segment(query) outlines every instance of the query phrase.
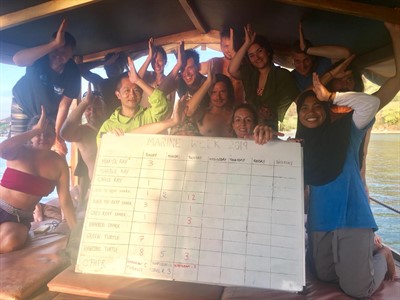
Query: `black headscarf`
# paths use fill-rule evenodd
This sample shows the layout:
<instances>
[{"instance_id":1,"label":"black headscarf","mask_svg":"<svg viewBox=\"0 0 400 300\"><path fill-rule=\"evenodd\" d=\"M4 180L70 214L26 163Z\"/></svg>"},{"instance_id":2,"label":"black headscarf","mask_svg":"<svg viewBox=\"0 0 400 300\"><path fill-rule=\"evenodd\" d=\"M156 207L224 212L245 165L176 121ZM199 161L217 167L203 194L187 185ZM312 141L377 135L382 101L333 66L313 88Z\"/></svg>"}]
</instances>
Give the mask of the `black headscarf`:
<instances>
[{"instance_id":1,"label":"black headscarf","mask_svg":"<svg viewBox=\"0 0 400 300\"><path fill-rule=\"evenodd\" d=\"M346 157L349 141L352 117L351 112L331 123L329 103L325 102L321 102L324 108L326 114L326 118L323 124L316 128L308 128L302 125L298 117L296 138L303 139L304 171L304 178L305 184L314 185L323 185L332 181L341 173ZM309 90L299 96L297 104L297 113L307 97L317 97L313 91Z\"/></svg>"}]
</instances>

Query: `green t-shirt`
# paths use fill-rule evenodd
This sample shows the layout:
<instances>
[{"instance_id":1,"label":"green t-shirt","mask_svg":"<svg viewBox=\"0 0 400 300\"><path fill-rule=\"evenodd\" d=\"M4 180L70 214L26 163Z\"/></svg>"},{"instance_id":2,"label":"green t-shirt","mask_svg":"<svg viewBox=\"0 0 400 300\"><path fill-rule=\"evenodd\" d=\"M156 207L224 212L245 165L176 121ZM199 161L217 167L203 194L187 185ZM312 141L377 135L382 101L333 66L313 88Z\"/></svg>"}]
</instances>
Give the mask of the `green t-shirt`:
<instances>
[{"instance_id":1,"label":"green t-shirt","mask_svg":"<svg viewBox=\"0 0 400 300\"><path fill-rule=\"evenodd\" d=\"M118 128L122 129L125 132L129 132L134 129L144 125L152 123L161 121L168 112L168 103L166 98L163 92L159 89L155 89L148 99L149 103L151 106L147 108L140 106L138 111L134 117L127 117L120 114L121 108L122 107L118 107L114 112L109 119L104 122L99 131L97 137L98 146L102 135L115 129Z\"/></svg>"},{"instance_id":2,"label":"green t-shirt","mask_svg":"<svg viewBox=\"0 0 400 300\"><path fill-rule=\"evenodd\" d=\"M246 64L241 66L240 70L241 76L245 91L245 98L247 102L253 105L259 113L260 122L271 126L275 124L277 128L278 120L282 121L287 110L293 101L295 100L299 93L296 83L291 73L287 70L277 66L273 66L269 73L261 96L257 94L258 83L259 79L259 71L250 64Z\"/></svg>"}]
</instances>

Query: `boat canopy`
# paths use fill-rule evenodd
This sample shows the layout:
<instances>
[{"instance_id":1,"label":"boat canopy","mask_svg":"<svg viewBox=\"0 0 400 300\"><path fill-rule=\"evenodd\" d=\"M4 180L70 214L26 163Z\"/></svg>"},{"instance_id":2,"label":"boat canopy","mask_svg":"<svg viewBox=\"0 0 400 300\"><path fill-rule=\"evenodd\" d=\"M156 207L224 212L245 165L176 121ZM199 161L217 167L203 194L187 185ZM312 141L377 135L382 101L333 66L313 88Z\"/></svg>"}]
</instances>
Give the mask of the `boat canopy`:
<instances>
[{"instance_id":1,"label":"boat canopy","mask_svg":"<svg viewBox=\"0 0 400 300\"><path fill-rule=\"evenodd\" d=\"M219 30L231 27L240 32L245 24L250 23L258 34L266 35L275 51L275 62L286 67L292 67L290 56L291 45L298 39L298 24L302 21L305 37L315 45L344 45L357 55L356 64L369 72L387 77L394 75L391 41L382 21L400 23L400 11L394 8L400 6L400 0L334 0L161 0L17 0L2 0L0 8L0 63L11 63L15 52L23 48L36 46L47 42L51 34L57 29L63 18L67 19L68 25L67 30L73 34L78 42L76 52L85 62L101 58L108 52L127 51L134 59L148 53L148 38L153 37L156 45L161 45L169 52L175 50L179 41L184 40L186 48L207 47L219 50Z\"/></svg>"}]
</instances>

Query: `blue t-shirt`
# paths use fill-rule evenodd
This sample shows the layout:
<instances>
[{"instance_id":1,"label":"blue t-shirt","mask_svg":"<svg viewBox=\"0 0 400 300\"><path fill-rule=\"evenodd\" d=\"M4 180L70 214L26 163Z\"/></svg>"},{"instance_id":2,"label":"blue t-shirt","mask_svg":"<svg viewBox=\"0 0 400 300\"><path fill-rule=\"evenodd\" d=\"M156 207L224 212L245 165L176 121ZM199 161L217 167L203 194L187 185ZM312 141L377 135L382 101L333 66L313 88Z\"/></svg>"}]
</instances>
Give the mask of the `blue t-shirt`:
<instances>
[{"instance_id":1,"label":"blue t-shirt","mask_svg":"<svg viewBox=\"0 0 400 300\"><path fill-rule=\"evenodd\" d=\"M308 227L310 231L330 231L342 228L367 228L378 229L372 213L365 188L360 174L359 153L359 149L366 132L373 124L374 119L363 129L358 129L352 121L352 123L349 143L346 160L341 173L335 180L321 186L310 186L310 204L308 216Z\"/></svg>"},{"instance_id":2,"label":"blue t-shirt","mask_svg":"<svg viewBox=\"0 0 400 300\"><path fill-rule=\"evenodd\" d=\"M308 88L313 85L312 76L313 72L316 72L318 76L322 76L325 73L331 68L332 64L331 60L327 58L321 57L316 57L315 60L314 65L311 72L306 76L304 76L298 73L296 69L293 69L291 72L295 78L296 84L299 90L302 91L306 90Z\"/></svg>"},{"instance_id":3,"label":"blue t-shirt","mask_svg":"<svg viewBox=\"0 0 400 300\"><path fill-rule=\"evenodd\" d=\"M58 73L51 69L48 54L33 63L33 65L26 68L26 73L16 84L13 88L13 96L15 100L20 106L25 114L30 118L41 114L41 105L45 108L47 117L56 119L60 103L63 95L73 99L79 96L81 85L81 78L78 67L72 59L67 62L62 73Z\"/></svg>"}]
</instances>

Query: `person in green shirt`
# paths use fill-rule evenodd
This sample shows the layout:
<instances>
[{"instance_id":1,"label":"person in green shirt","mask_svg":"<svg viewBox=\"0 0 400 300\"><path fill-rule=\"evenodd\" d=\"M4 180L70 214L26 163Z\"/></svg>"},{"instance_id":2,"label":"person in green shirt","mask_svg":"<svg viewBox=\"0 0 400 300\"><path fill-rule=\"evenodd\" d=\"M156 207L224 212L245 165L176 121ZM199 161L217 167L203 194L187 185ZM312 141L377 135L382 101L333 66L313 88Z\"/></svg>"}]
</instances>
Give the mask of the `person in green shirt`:
<instances>
[{"instance_id":1,"label":"person in green shirt","mask_svg":"<svg viewBox=\"0 0 400 300\"><path fill-rule=\"evenodd\" d=\"M243 44L232 59L228 69L229 72L234 78L242 80L244 86L246 102L251 104L257 110L260 123L269 126L278 131L278 121L282 121L287 110L299 93L296 83L290 72L283 68L274 65L273 60L273 50L265 37L257 35L251 28L249 24L245 28L245 40ZM248 63L242 63L246 56L248 59Z\"/></svg>"},{"instance_id":2,"label":"person in green shirt","mask_svg":"<svg viewBox=\"0 0 400 300\"><path fill-rule=\"evenodd\" d=\"M123 75L118 82L115 93L117 97L121 102L121 106L116 109L109 119L105 121L101 127L97 136L97 143L99 146L101 138L104 133L111 132L117 129L121 129L125 132L129 132L138 127L163 120L168 112L168 105L166 97L161 90L152 88L141 79L138 75L131 59L132 58L128 58L129 71L128 75ZM148 101L151 106L147 108L143 108L140 104L142 98L143 92L149 95Z\"/></svg>"}]
</instances>

